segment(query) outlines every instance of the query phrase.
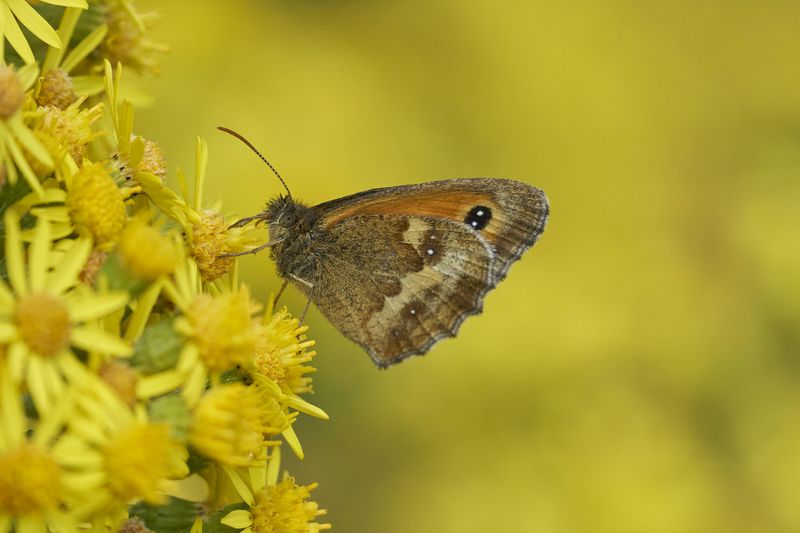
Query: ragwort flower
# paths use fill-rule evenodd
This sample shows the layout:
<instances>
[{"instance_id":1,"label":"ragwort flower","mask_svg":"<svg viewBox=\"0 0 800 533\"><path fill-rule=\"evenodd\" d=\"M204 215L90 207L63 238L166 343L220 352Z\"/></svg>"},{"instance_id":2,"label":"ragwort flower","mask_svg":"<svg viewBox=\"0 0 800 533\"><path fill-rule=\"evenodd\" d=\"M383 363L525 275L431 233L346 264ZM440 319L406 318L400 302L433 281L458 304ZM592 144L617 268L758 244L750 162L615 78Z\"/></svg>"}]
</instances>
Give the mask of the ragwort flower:
<instances>
[{"instance_id":1,"label":"ragwort flower","mask_svg":"<svg viewBox=\"0 0 800 533\"><path fill-rule=\"evenodd\" d=\"M91 519L99 515L108 516L117 526L127 515L126 510L129 503L141 500L154 504L164 504L175 481L189 474L186 462L188 455L186 448L173 434L168 424L149 421L143 408L131 408L102 381L91 375L75 387L77 391L74 412L67 422L68 430L53 449L65 468L84 472L84 497L74 505L74 514L81 519Z\"/></svg>"},{"instance_id":2,"label":"ragwort flower","mask_svg":"<svg viewBox=\"0 0 800 533\"><path fill-rule=\"evenodd\" d=\"M237 470L226 469L237 491L249 509L231 511L221 520L223 524L246 533L317 533L331 528L331 524L315 522L316 518L326 514L325 509L320 509L317 503L309 499L310 493L319 484L298 485L292 477L285 473L283 480L278 482L280 467L280 448L275 448L266 465L249 468L250 487Z\"/></svg>"},{"instance_id":3,"label":"ragwort flower","mask_svg":"<svg viewBox=\"0 0 800 533\"><path fill-rule=\"evenodd\" d=\"M88 290L73 290L78 283L78 275L91 250L91 240L77 239L55 265L49 223L39 220L29 252L29 262L27 270L23 262L23 247L20 237L19 222L10 209L5 215L6 237L6 257L10 287L0 280L0 345L7 346L6 363L14 380L25 382L39 413L48 412L64 390L66 381L77 374L82 366L71 351L71 345L87 351L123 356L130 353L131 347L119 338L94 325L94 321L123 307L129 296L122 292L95 294Z\"/></svg>"}]
</instances>

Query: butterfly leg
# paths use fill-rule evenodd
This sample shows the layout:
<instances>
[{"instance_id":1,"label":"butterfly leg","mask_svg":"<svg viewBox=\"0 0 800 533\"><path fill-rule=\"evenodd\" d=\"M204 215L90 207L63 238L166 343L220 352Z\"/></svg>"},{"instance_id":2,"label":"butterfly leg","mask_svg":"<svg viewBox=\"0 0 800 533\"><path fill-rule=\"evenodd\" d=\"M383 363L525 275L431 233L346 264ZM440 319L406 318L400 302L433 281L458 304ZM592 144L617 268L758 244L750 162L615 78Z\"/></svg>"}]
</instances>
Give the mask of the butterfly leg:
<instances>
[{"instance_id":1,"label":"butterfly leg","mask_svg":"<svg viewBox=\"0 0 800 533\"><path fill-rule=\"evenodd\" d=\"M314 284L303 279L291 273L287 274L294 280L304 285L310 289L308 295L308 299L299 320L301 325L304 321L304 319L310 307L311 303L313 299L314 288Z\"/></svg>"},{"instance_id":2,"label":"butterfly leg","mask_svg":"<svg viewBox=\"0 0 800 533\"><path fill-rule=\"evenodd\" d=\"M276 306L279 299L288 284L288 280L284 280L274 299L273 303L273 307Z\"/></svg>"},{"instance_id":3,"label":"butterfly leg","mask_svg":"<svg viewBox=\"0 0 800 533\"><path fill-rule=\"evenodd\" d=\"M303 310L299 318L299 325L303 325L305 317L309 309L312 302L312 298L310 297L309 297Z\"/></svg>"}]
</instances>

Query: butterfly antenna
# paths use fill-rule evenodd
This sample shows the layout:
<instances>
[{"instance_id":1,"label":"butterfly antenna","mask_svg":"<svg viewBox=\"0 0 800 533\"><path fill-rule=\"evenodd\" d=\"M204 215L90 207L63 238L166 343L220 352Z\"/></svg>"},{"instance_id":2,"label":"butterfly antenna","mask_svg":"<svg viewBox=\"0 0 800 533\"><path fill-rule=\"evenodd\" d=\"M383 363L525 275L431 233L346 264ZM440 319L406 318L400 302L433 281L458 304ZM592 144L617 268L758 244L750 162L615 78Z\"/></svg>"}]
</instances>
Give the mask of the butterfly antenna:
<instances>
[{"instance_id":1,"label":"butterfly antenna","mask_svg":"<svg viewBox=\"0 0 800 533\"><path fill-rule=\"evenodd\" d=\"M225 127L219 126L216 128L235 137L241 141L253 151L270 168L280 181L286 190L289 198L291 199L292 197L291 193L286 183L275 168L273 166L246 138L237 132Z\"/></svg>"}]
</instances>

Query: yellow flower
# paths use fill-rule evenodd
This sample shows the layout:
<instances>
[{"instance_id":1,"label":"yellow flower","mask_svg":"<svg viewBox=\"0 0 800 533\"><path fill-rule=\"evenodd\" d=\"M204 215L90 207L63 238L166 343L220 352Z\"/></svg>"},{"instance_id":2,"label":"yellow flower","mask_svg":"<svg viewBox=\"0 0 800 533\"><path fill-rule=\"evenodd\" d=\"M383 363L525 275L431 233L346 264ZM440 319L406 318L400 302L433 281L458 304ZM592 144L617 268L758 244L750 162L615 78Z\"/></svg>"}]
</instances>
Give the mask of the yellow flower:
<instances>
[{"instance_id":1,"label":"yellow flower","mask_svg":"<svg viewBox=\"0 0 800 533\"><path fill-rule=\"evenodd\" d=\"M173 239L164 235L156 228L148 224L145 219L140 217L128 224L119 241L116 252L124 269L138 279L151 282L174 271L177 267L180 260L179 250Z\"/></svg>"},{"instance_id":2,"label":"yellow flower","mask_svg":"<svg viewBox=\"0 0 800 533\"><path fill-rule=\"evenodd\" d=\"M240 383L212 387L202 398L197 406L189 435L189 442L202 454L223 464L238 466L245 466L257 463L268 443L267 435L280 433L287 428L292 418L285 416L276 398L276 390L265 384L246 386Z\"/></svg>"},{"instance_id":3,"label":"yellow flower","mask_svg":"<svg viewBox=\"0 0 800 533\"><path fill-rule=\"evenodd\" d=\"M317 533L331 528L331 524L314 522L317 517L325 515L326 511L319 508L317 503L309 499L310 493L319 484L297 485L293 477L286 474L281 482L277 481L280 468L280 448L276 448L265 467L249 468L250 487L238 472L232 469L225 470L231 476L233 484L248 507L248 510L233 510L220 520L225 525L240 530L244 533Z\"/></svg>"},{"instance_id":4,"label":"yellow flower","mask_svg":"<svg viewBox=\"0 0 800 533\"><path fill-rule=\"evenodd\" d=\"M231 228L230 224L217 208L204 208L202 194L206 171L208 154L206 142L198 137L196 144L196 157L194 187L194 195L189 200L186 177L179 168L177 173L183 194L183 198L170 191L156 176L146 173L137 173L137 178L143 190L158 207L182 226L190 254L197 264L202 280L207 283L213 282L231 271L235 263L234 259L222 255L254 249L261 240L252 233L253 227L241 227Z\"/></svg>"},{"instance_id":5,"label":"yellow flower","mask_svg":"<svg viewBox=\"0 0 800 533\"><path fill-rule=\"evenodd\" d=\"M78 98L74 91L72 81L68 74L65 70L58 68L47 71L41 79L36 101L41 106L52 106L61 109L65 109Z\"/></svg>"},{"instance_id":6,"label":"yellow flower","mask_svg":"<svg viewBox=\"0 0 800 533\"><path fill-rule=\"evenodd\" d=\"M174 486L174 481L189 474L186 462L188 455L186 448L172 433L169 424L149 422L143 408L130 409L105 383L90 374L78 385L73 386L76 392L73 412L67 421L68 431L53 448L61 464L67 469L83 472L84 480L81 500L74 507L74 514L81 519L91 519L99 515L111 517L112 521L121 522L128 504L140 500L154 504L164 504L168 493Z\"/></svg>"},{"instance_id":7,"label":"yellow flower","mask_svg":"<svg viewBox=\"0 0 800 533\"><path fill-rule=\"evenodd\" d=\"M30 431L18 393L5 369L0 365L0 445L0 533L6 533L13 529L17 531L44 531L48 528L53 531L65 533L75 531L76 525L68 506L75 496L74 488L80 477L65 470L49 444L61 431L65 408L57 417L49 416L42 417Z\"/></svg>"},{"instance_id":8,"label":"yellow flower","mask_svg":"<svg viewBox=\"0 0 800 533\"><path fill-rule=\"evenodd\" d=\"M38 221L29 251L30 258L27 270L23 263L23 251L18 220L9 209L5 215L6 239L6 258L10 287L0 280L0 345L7 345L6 363L16 381L24 380L39 413L45 413L50 410L64 389L66 381L80 371L81 365L69 347L74 346L92 352L98 352L110 355L129 355L131 347L117 337L91 324L96 320L123 307L129 298L126 293L95 294L88 290L70 290L78 284L77 277L91 250L91 241L84 239L75 240L53 269L49 270L56 262L53 258L49 223Z\"/></svg>"},{"instance_id":9,"label":"yellow flower","mask_svg":"<svg viewBox=\"0 0 800 533\"><path fill-rule=\"evenodd\" d=\"M300 325L298 319L291 316L285 307L274 314L270 304L261 321L255 323L257 338L255 353L254 371L275 381L285 393L296 395L307 392L312 392L312 379L308 374L316 372L315 368L304 364L311 361L317 352L305 350L314 346L315 341L307 339L305 333L308 329L307 325Z\"/></svg>"},{"instance_id":10,"label":"yellow flower","mask_svg":"<svg viewBox=\"0 0 800 533\"><path fill-rule=\"evenodd\" d=\"M104 56L109 58L113 64L121 63L139 73L147 72L157 74L160 70L160 64L156 58L157 54L162 54L169 51L169 47L151 40L148 36L148 31L152 28L159 17L156 12L137 12L133 0L103 0L99 3L105 16L109 31L103 45Z\"/></svg>"},{"instance_id":11,"label":"yellow flower","mask_svg":"<svg viewBox=\"0 0 800 533\"><path fill-rule=\"evenodd\" d=\"M209 376L217 380L220 373L241 364L251 365L256 338L250 317L259 309L251 302L249 292L245 287L235 291L224 291L216 295L203 294L188 281L192 273L197 273L196 266L190 262L185 267L178 270L176 278L177 286L167 283L164 288L185 315L175 319L175 328L187 341L179 357L177 371L186 373L187 379L182 391L189 404L194 404L199 397Z\"/></svg>"},{"instance_id":12,"label":"yellow flower","mask_svg":"<svg viewBox=\"0 0 800 533\"><path fill-rule=\"evenodd\" d=\"M25 0L0 0L0 20L4 20L4 24L0 26L0 38L5 38L28 65L35 62L32 50L21 30L18 21L22 23L30 32L43 41L56 48L62 48L62 43L60 37L41 15ZM87 9L86 0L40 0L44 3Z\"/></svg>"},{"instance_id":13,"label":"yellow flower","mask_svg":"<svg viewBox=\"0 0 800 533\"><path fill-rule=\"evenodd\" d=\"M63 108L54 105L50 105L40 108L38 114L39 118L35 122L33 129L40 140L51 139L54 143L43 142L49 149L51 155L56 162L60 162L66 154L70 156L75 165L80 166L86 154L89 143L100 135L92 130L92 125L103 116L103 104L98 104L88 109L81 109L86 97L85 95ZM50 147L54 144L54 148Z\"/></svg>"},{"instance_id":14,"label":"yellow flower","mask_svg":"<svg viewBox=\"0 0 800 533\"><path fill-rule=\"evenodd\" d=\"M76 229L80 234L92 237L100 250L108 250L117 242L125 226L127 215L124 203L124 196L100 163L95 163L84 166L77 174L72 177L66 198L66 204Z\"/></svg>"},{"instance_id":15,"label":"yellow flower","mask_svg":"<svg viewBox=\"0 0 800 533\"><path fill-rule=\"evenodd\" d=\"M23 95L32 87L38 77L38 67L34 65L27 65L17 71L5 65L0 65L0 160L3 164L8 180L12 185L16 183L20 172L34 192L41 196L45 193L36 173L29 162L29 158L44 168L53 169L53 159L46 148L26 123L21 112L24 99ZM2 9L4 0L0 0L0 12Z\"/></svg>"}]
</instances>

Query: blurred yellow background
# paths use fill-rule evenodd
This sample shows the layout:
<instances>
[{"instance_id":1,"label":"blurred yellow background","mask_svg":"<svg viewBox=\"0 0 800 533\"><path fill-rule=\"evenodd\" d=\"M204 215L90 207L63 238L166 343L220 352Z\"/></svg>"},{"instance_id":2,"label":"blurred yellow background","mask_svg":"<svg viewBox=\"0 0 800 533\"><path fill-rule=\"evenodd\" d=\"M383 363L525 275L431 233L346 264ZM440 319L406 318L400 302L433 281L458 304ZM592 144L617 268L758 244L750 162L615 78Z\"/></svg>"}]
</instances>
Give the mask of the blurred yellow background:
<instances>
[{"instance_id":1,"label":"blurred yellow background","mask_svg":"<svg viewBox=\"0 0 800 533\"><path fill-rule=\"evenodd\" d=\"M230 213L253 214L282 189L266 167L240 143L213 129L223 124L243 132L278 167L296 196L315 203L373 187L468 176L511 177L544 188L552 204L551 221L541 240L487 299L484 314L467 320L457 339L441 342L428 355L379 372L359 348L345 340L313 309L307 320L318 348L315 403L332 415L328 423L300 419L297 429L308 458L285 462L301 483L321 482L314 494L338 532L800 532L800 2L698 2L466 0L322 1L311 0L199 2L144 2L165 14L155 35L172 47L160 77L145 80L156 104L137 113L137 131L163 144L170 164L192 171L195 134L208 138L210 153L207 199L219 198ZM266 254L241 260L242 277L262 300L280 284ZM304 302L292 288L283 300L298 314Z\"/></svg>"}]
</instances>

